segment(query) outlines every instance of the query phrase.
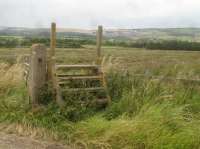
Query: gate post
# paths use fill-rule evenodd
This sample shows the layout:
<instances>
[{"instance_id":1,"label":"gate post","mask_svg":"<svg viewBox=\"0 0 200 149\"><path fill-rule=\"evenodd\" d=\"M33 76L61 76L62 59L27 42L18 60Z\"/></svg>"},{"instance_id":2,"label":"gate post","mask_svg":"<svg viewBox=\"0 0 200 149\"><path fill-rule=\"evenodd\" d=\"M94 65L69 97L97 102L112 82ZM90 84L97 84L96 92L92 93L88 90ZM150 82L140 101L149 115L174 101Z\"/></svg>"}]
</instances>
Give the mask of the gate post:
<instances>
[{"instance_id":1,"label":"gate post","mask_svg":"<svg viewBox=\"0 0 200 149\"><path fill-rule=\"evenodd\" d=\"M52 23L51 25L51 29L50 42L50 48L48 62L48 81L52 82L53 76L54 74L53 69L55 61L55 56L56 40L56 23Z\"/></svg>"},{"instance_id":2,"label":"gate post","mask_svg":"<svg viewBox=\"0 0 200 149\"><path fill-rule=\"evenodd\" d=\"M29 85L29 94L31 101L33 107L39 105L42 99L40 99L42 94L43 91L44 93L45 86L47 82L46 83L47 79L46 77L47 71L47 61L46 54L47 56L46 47L42 44L34 44L31 48L31 52L30 67L29 82L28 87Z\"/></svg>"},{"instance_id":3,"label":"gate post","mask_svg":"<svg viewBox=\"0 0 200 149\"><path fill-rule=\"evenodd\" d=\"M61 96L60 88L58 84L56 73L56 67L55 60L56 62L55 56L56 40L56 23L52 23L51 26L50 44L50 48L48 60L48 64L46 65L48 65L47 69L48 77L48 83L52 89L53 97L54 98L55 98L57 103L61 108L64 104L64 103Z\"/></svg>"},{"instance_id":4,"label":"gate post","mask_svg":"<svg viewBox=\"0 0 200 149\"><path fill-rule=\"evenodd\" d=\"M98 26L97 34L96 37L96 41L97 55L97 64L100 64L101 62L101 49L102 41L103 31L103 27L102 26Z\"/></svg>"}]
</instances>

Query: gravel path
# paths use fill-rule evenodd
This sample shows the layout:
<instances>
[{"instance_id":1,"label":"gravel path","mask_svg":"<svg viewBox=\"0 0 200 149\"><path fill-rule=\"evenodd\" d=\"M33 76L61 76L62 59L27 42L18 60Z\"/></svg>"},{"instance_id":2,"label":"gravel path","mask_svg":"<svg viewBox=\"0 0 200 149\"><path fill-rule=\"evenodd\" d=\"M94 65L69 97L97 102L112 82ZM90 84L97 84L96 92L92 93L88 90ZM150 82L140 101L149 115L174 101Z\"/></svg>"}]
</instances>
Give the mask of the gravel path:
<instances>
[{"instance_id":1,"label":"gravel path","mask_svg":"<svg viewBox=\"0 0 200 149\"><path fill-rule=\"evenodd\" d=\"M70 148L62 145L49 142L38 141L28 137L20 137L14 134L6 134L2 132L0 132L0 149L68 149Z\"/></svg>"}]
</instances>

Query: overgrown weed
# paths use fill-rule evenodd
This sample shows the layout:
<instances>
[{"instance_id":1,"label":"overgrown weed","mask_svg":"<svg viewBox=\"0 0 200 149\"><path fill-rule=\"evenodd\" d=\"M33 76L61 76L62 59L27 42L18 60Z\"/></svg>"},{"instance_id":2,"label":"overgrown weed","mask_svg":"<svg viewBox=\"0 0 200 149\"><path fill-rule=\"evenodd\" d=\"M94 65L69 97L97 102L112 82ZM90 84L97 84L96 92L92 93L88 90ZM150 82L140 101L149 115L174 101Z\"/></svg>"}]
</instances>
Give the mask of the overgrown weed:
<instances>
[{"instance_id":1,"label":"overgrown weed","mask_svg":"<svg viewBox=\"0 0 200 149\"><path fill-rule=\"evenodd\" d=\"M154 148L181 148L185 149L194 148L199 148L200 144L200 95L198 85L191 84L187 84L177 81L171 82L156 80L149 78L143 79L135 77L128 73L120 73L107 72L108 88L113 101L109 107L104 111L97 111L86 104L82 102L84 94L81 96L67 96L67 102L65 109L60 109L53 101L45 106L41 106L39 110L34 112L30 110L30 106L28 102L27 90L22 80L21 67L19 64L9 66L6 64L1 64L0 83L0 122L5 124L16 124L15 130L19 133L47 138L47 134L55 140L64 140L66 143L74 145L75 148L89 148L93 149L98 148L108 149L112 148L116 149L127 148L133 149ZM43 129L41 133L37 132L37 129Z\"/></svg>"}]
</instances>

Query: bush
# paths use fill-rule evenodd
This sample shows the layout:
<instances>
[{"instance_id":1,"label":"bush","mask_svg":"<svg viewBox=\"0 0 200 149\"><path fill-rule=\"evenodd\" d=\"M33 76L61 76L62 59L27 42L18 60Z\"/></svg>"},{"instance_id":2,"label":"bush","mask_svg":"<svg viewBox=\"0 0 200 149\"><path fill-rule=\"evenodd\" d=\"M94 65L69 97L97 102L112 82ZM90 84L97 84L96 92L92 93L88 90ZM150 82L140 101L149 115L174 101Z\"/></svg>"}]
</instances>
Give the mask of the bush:
<instances>
[{"instance_id":1,"label":"bush","mask_svg":"<svg viewBox=\"0 0 200 149\"><path fill-rule=\"evenodd\" d=\"M45 44L47 46L51 45L50 44L50 39L48 38L22 38L6 37L0 37L0 47L7 48L24 47L29 47L33 44L40 43ZM60 48L81 48L81 45L85 42L87 41L82 40L68 39L62 38L58 38L57 41L57 47Z\"/></svg>"},{"instance_id":2,"label":"bush","mask_svg":"<svg viewBox=\"0 0 200 149\"><path fill-rule=\"evenodd\" d=\"M130 41L124 42L126 41L107 41L106 40L105 45L112 46L132 47L133 48L144 48L154 50L183 50L188 51L186 50L193 51L200 51L200 43L198 42L183 41L177 40L152 40L144 39L140 39L135 41Z\"/></svg>"}]
</instances>

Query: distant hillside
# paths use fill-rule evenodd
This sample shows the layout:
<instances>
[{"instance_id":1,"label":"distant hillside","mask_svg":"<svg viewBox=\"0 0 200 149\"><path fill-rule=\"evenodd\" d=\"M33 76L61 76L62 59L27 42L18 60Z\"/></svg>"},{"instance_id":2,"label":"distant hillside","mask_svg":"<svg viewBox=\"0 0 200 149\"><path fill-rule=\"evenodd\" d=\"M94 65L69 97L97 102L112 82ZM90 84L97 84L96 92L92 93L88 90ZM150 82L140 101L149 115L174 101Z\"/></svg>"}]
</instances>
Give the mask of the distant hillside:
<instances>
[{"instance_id":1,"label":"distant hillside","mask_svg":"<svg viewBox=\"0 0 200 149\"><path fill-rule=\"evenodd\" d=\"M124 38L133 40L140 39L172 39L185 40L196 41L200 41L200 28L174 28L170 29L128 29L110 30L106 30L106 34L105 32L106 37L115 38L119 38L123 39Z\"/></svg>"},{"instance_id":2,"label":"distant hillside","mask_svg":"<svg viewBox=\"0 0 200 149\"><path fill-rule=\"evenodd\" d=\"M196 41L200 41L200 28L168 28L166 29L105 29L104 32L104 36L108 39L131 40L142 39L174 39L183 40ZM34 37L49 37L50 33L48 28L22 28L0 27L0 36L13 36ZM57 30L57 36L60 38L66 37L79 38L94 38L95 34L95 30L74 29L69 29L61 28Z\"/></svg>"}]
</instances>

